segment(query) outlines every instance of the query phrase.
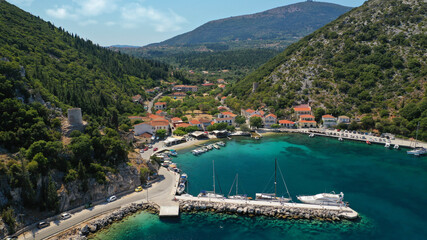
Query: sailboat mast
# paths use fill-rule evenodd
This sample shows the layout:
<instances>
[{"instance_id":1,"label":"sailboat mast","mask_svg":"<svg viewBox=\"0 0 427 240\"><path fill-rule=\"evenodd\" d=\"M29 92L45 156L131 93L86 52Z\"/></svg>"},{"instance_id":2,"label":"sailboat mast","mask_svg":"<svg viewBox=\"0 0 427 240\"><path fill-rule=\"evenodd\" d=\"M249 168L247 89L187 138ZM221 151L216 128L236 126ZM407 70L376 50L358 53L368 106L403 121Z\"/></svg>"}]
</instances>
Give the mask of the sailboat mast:
<instances>
[{"instance_id":1,"label":"sailboat mast","mask_svg":"<svg viewBox=\"0 0 427 240\"><path fill-rule=\"evenodd\" d=\"M213 161L213 191L215 195L215 173L214 160Z\"/></svg>"},{"instance_id":2,"label":"sailboat mast","mask_svg":"<svg viewBox=\"0 0 427 240\"><path fill-rule=\"evenodd\" d=\"M275 186L275 194L274 196L276 199L277 195L277 157L275 160L275 178L274 182Z\"/></svg>"},{"instance_id":3,"label":"sailboat mast","mask_svg":"<svg viewBox=\"0 0 427 240\"><path fill-rule=\"evenodd\" d=\"M236 195L238 195L238 172L236 175Z\"/></svg>"}]
</instances>

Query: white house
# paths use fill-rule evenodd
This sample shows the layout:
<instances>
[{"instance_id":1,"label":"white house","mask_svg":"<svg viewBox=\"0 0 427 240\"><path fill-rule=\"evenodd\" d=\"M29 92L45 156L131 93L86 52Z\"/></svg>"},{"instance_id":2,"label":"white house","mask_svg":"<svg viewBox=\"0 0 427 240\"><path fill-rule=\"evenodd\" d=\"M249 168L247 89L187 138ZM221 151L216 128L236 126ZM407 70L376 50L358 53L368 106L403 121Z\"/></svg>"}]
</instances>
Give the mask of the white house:
<instances>
[{"instance_id":1,"label":"white house","mask_svg":"<svg viewBox=\"0 0 427 240\"><path fill-rule=\"evenodd\" d=\"M346 123L344 124L350 123L350 118L347 116L339 116L338 119L338 123Z\"/></svg>"},{"instance_id":2,"label":"white house","mask_svg":"<svg viewBox=\"0 0 427 240\"><path fill-rule=\"evenodd\" d=\"M166 109L167 103L165 102L156 102L154 105L155 109L158 110L162 110Z\"/></svg>"},{"instance_id":3,"label":"white house","mask_svg":"<svg viewBox=\"0 0 427 240\"><path fill-rule=\"evenodd\" d=\"M295 126L295 122L287 120L279 120L279 124L281 127L290 128L294 128Z\"/></svg>"},{"instance_id":4,"label":"white house","mask_svg":"<svg viewBox=\"0 0 427 240\"><path fill-rule=\"evenodd\" d=\"M141 123L134 125L134 132L136 136L138 136L144 133L148 133L152 135L153 133L153 127L148 123L145 122Z\"/></svg>"},{"instance_id":5,"label":"white house","mask_svg":"<svg viewBox=\"0 0 427 240\"><path fill-rule=\"evenodd\" d=\"M199 120L195 119L192 120L188 123L192 126L196 126L200 129L202 129L202 125Z\"/></svg>"},{"instance_id":6,"label":"white house","mask_svg":"<svg viewBox=\"0 0 427 240\"><path fill-rule=\"evenodd\" d=\"M323 126L325 128L329 128L337 125L337 118L331 115L324 115L322 116Z\"/></svg>"},{"instance_id":7,"label":"white house","mask_svg":"<svg viewBox=\"0 0 427 240\"><path fill-rule=\"evenodd\" d=\"M264 127L268 128L272 127L270 126L277 123L277 117L276 115L269 113L271 114L266 115L263 119L264 123Z\"/></svg>"},{"instance_id":8,"label":"white house","mask_svg":"<svg viewBox=\"0 0 427 240\"><path fill-rule=\"evenodd\" d=\"M234 125L234 118L228 117L224 118L218 118L214 119L214 123L227 123L229 125Z\"/></svg>"}]
</instances>

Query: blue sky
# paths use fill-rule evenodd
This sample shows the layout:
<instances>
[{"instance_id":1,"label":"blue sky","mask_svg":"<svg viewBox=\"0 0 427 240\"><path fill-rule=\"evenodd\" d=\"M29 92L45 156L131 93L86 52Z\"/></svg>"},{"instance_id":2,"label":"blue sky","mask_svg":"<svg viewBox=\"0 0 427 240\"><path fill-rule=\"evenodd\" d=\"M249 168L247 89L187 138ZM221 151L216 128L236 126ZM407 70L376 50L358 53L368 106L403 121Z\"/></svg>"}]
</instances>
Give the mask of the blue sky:
<instances>
[{"instance_id":1,"label":"blue sky","mask_svg":"<svg viewBox=\"0 0 427 240\"><path fill-rule=\"evenodd\" d=\"M142 46L150 43L159 42L180 34L187 32L209 21L228 17L254 13L302 1L303 0L6 0L9 2L34 15L38 16L82 37L104 46L119 44ZM362 5L365 0L328 0L328 2L354 7Z\"/></svg>"}]
</instances>

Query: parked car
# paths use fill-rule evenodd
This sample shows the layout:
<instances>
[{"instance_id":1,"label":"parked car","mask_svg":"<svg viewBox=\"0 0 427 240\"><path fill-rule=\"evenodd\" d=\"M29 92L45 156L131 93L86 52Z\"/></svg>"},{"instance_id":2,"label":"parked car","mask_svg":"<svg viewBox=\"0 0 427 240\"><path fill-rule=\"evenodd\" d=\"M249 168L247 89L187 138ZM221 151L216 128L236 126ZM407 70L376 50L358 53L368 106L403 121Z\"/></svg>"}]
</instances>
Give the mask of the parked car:
<instances>
[{"instance_id":1,"label":"parked car","mask_svg":"<svg viewBox=\"0 0 427 240\"><path fill-rule=\"evenodd\" d=\"M144 151L146 151L150 148L148 147L146 147L145 146Z\"/></svg>"},{"instance_id":2,"label":"parked car","mask_svg":"<svg viewBox=\"0 0 427 240\"><path fill-rule=\"evenodd\" d=\"M140 153L144 153L144 149L140 149L139 153L140 151Z\"/></svg>"},{"instance_id":3,"label":"parked car","mask_svg":"<svg viewBox=\"0 0 427 240\"><path fill-rule=\"evenodd\" d=\"M117 198L117 197L113 195L114 196L109 196L111 197L107 198L107 202L112 202L118 199Z\"/></svg>"},{"instance_id":4,"label":"parked car","mask_svg":"<svg viewBox=\"0 0 427 240\"><path fill-rule=\"evenodd\" d=\"M44 221L39 223L38 222L37 227L40 229L50 226L50 223L46 222L45 223Z\"/></svg>"},{"instance_id":5,"label":"parked car","mask_svg":"<svg viewBox=\"0 0 427 240\"><path fill-rule=\"evenodd\" d=\"M153 151L157 151L159 149L157 147L153 149Z\"/></svg>"},{"instance_id":6,"label":"parked car","mask_svg":"<svg viewBox=\"0 0 427 240\"><path fill-rule=\"evenodd\" d=\"M71 218L71 214L67 213L62 213L61 215L61 219L64 220L70 218Z\"/></svg>"},{"instance_id":7,"label":"parked car","mask_svg":"<svg viewBox=\"0 0 427 240\"><path fill-rule=\"evenodd\" d=\"M143 190L144 189L140 186L139 185L136 189L135 187L135 192L139 192Z\"/></svg>"},{"instance_id":8,"label":"parked car","mask_svg":"<svg viewBox=\"0 0 427 240\"><path fill-rule=\"evenodd\" d=\"M142 186L145 188L147 188L152 186L152 184L151 183L147 183Z\"/></svg>"}]
</instances>

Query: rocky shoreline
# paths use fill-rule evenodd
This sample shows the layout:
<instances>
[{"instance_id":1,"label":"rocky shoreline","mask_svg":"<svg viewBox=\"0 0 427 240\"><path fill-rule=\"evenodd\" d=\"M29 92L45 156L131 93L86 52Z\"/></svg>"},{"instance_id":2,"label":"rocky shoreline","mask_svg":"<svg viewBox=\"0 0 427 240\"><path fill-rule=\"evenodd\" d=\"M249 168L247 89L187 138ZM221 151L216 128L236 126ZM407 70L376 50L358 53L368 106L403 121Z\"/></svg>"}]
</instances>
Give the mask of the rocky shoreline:
<instances>
[{"instance_id":1,"label":"rocky shoreline","mask_svg":"<svg viewBox=\"0 0 427 240\"><path fill-rule=\"evenodd\" d=\"M242 204L228 204L211 202L211 203L191 201L180 201L180 212L190 212L205 211L218 213L235 214L251 216L265 216L286 219L307 219L331 221L339 221L343 219L354 220L349 218L344 214L344 210L317 209L285 207L261 206L253 207L255 206L249 206Z\"/></svg>"},{"instance_id":2,"label":"rocky shoreline","mask_svg":"<svg viewBox=\"0 0 427 240\"><path fill-rule=\"evenodd\" d=\"M54 239L84 240L86 240L90 235L95 233L107 227L115 222L121 221L126 217L136 213L140 211L145 211L153 213L158 213L159 211L158 206L154 204L148 203L134 203L127 206L119 209L110 214L106 215L82 225L81 227L74 228L54 237Z\"/></svg>"}]
</instances>

